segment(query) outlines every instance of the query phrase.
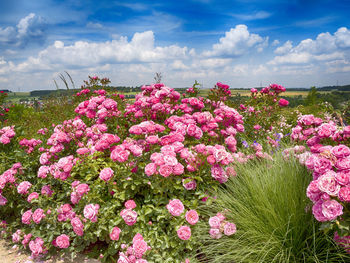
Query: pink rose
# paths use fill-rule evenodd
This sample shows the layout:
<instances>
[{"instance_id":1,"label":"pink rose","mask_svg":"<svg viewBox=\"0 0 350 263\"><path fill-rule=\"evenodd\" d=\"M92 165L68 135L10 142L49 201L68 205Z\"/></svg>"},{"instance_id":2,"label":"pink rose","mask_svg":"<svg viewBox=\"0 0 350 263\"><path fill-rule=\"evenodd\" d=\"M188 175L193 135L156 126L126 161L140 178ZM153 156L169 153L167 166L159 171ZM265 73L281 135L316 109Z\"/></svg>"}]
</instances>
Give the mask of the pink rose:
<instances>
[{"instance_id":1,"label":"pink rose","mask_svg":"<svg viewBox=\"0 0 350 263\"><path fill-rule=\"evenodd\" d=\"M82 196L88 192L90 191L90 189L88 185L86 184L80 184L75 188L77 189L75 189L77 193L81 196Z\"/></svg>"},{"instance_id":2,"label":"pink rose","mask_svg":"<svg viewBox=\"0 0 350 263\"><path fill-rule=\"evenodd\" d=\"M233 223L227 222L224 226L224 234L228 236L232 235L236 233L236 225Z\"/></svg>"},{"instance_id":3,"label":"pink rose","mask_svg":"<svg viewBox=\"0 0 350 263\"><path fill-rule=\"evenodd\" d=\"M339 191L338 196L341 201L350 202L350 187L348 186L344 187L341 187Z\"/></svg>"},{"instance_id":4,"label":"pink rose","mask_svg":"<svg viewBox=\"0 0 350 263\"><path fill-rule=\"evenodd\" d=\"M171 214L174 216L180 216L184 211L184 207L182 203L179 199L172 199L174 200L170 200L166 207L170 213Z\"/></svg>"},{"instance_id":5,"label":"pink rose","mask_svg":"<svg viewBox=\"0 0 350 263\"><path fill-rule=\"evenodd\" d=\"M113 177L114 173L114 171L110 168L105 168L102 170L101 171L99 175L99 178L104 181L108 181Z\"/></svg>"},{"instance_id":6,"label":"pink rose","mask_svg":"<svg viewBox=\"0 0 350 263\"><path fill-rule=\"evenodd\" d=\"M132 247L135 253L135 255L137 258L141 258L146 251L147 251L148 247L147 243L142 239L144 238L139 238L135 240L133 240L133 245Z\"/></svg>"},{"instance_id":7,"label":"pink rose","mask_svg":"<svg viewBox=\"0 0 350 263\"><path fill-rule=\"evenodd\" d=\"M182 180L183 185L186 190L192 190L196 189L197 183L196 185L196 181L191 179L192 178L187 178Z\"/></svg>"},{"instance_id":8,"label":"pink rose","mask_svg":"<svg viewBox=\"0 0 350 263\"><path fill-rule=\"evenodd\" d=\"M29 226L32 217L32 213L33 214L31 209L29 210L27 210L22 216L22 223L24 224L28 224Z\"/></svg>"},{"instance_id":9,"label":"pink rose","mask_svg":"<svg viewBox=\"0 0 350 263\"><path fill-rule=\"evenodd\" d=\"M191 231L190 227L186 226L182 226L177 230L177 234L179 238L183 240L187 240L190 239L191 235Z\"/></svg>"},{"instance_id":10,"label":"pink rose","mask_svg":"<svg viewBox=\"0 0 350 263\"><path fill-rule=\"evenodd\" d=\"M322 205L322 213L328 221L334 220L335 219L339 216L343 214L343 206L335 200L327 200L329 201L325 201Z\"/></svg>"},{"instance_id":11,"label":"pink rose","mask_svg":"<svg viewBox=\"0 0 350 263\"><path fill-rule=\"evenodd\" d=\"M216 239L220 239L222 237L222 233L221 233L220 229L216 228L211 228L209 231L210 236L212 237L210 238Z\"/></svg>"},{"instance_id":12,"label":"pink rose","mask_svg":"<svg viewBox=\"0 0 350 263\"><path fill-rule=\"evenodd\" d=\"M7 201L7 199L3 196L2 195L0 192L0 206L6 205Z\"/></svg>"},{"instance_id":13,"label":"pink rose","mask_svg":"<svg viewBox=\"0 0 350 263\"><path fill-rule=\"evenodd\" d=\"M44 185L41 190L41 194L44 195L46 195L50 197L52 195L53 191L51 189L50 185Z\"/></svg>"},{"instance_id":14,"label":"pink rose","mask_svg":"<svg viewBox=\"0 0 350 263\"><path fill-rule=\"evenodd\" d=\"M340 171L342 172L337 172L337 175L336 173L335 177L338 183L342 185L346 185L349 184L350 180L350 171Z\"/></svg>"},{"instance_id":15,"label":"pink rose","mask_svg":"<svg viewBox=\"0 0 350 263\"><path fill-rule=\"evenodd\" d=\"M209 224L211 228L215 228L219 229L221 224L222 219L221 221L220 217L216 216L213 217L210 217L209 220Z\"/></svg>"},{"instance_id":16,"label":"pink rose","mask_svg":"<svg viewBox=\"0 0 350 263\"><path fill-rule=\"evenodd\" d=\"M216 164L211 167L211 174L213 178L221 183L225 183L228 179L228 177L225 171L220 165Z\"/></svg>"},{"instance_id":17,"label":"pink rose","mask_svg":"<svg viewBox=\"0 0 350 263\"><path fill-rule=\"evenodd\" d=\"M173 168L173 174L176 175L180 175L184 173L184 167L181 163L177 163Z\"/></svg>"},{"instance_id":18,"label":"pink rose","mask_svg":"<svg viewBox=\"0 0 350 263\"><path fill-rule=\"evenodd\" d=\"M188 210L190 211L186 212L185 217L188 223L192 225L194 225L198 222L199 218L199 217L198 213L194 210Z\"/></svg>"},{"instance_id":19,"label":"pink rose","mask_svg":"<svg viewBox=\"0 0 350 263\"><path fill-rule=\"evenodd\" d=\"M338 159L335 165L338 168L336 169L343 170L349 170L350 168L350 156L347 156L347 157L340 159Z\"/></svg>"},{"instance_id":20,"label":"pink rose","mask_svg":"<svg viewBox=\"0 0 350 263\"><path fill-rule=\"evenodd\" d=\"M83 236L84 232L83 233L84 226L80 219L78 217L74 217L71 221L71 224L73 228L73 231L79 236Z\"/></svg>"},{"instance_id":21,"label":"pink rose","mask_svg":"<svg viewBox=\"0 0 350 263\"><path fill-rule=\"evenodd\" d=\"M21 230L17 230L16 232L12 234L12 240L14 243L18 243L20 240Z\"/></svg>"},{"instance_id":22,"label":"pink rose","mask_svg":"<svg viewBox=\"0 0 350 263\"><path fill-rule=\"evenodd\" d=\"M39 208L35 210L32 216L32 218L34 222L34 223L39 224L42 219L43 218L45 217L44 210L40 208Z\"/></svg>"},{"instance_id":23,"label":"pink rose","mask_svg":"<svg viewBox=\"0 0 350 263\"><path fill-rule=\"evenodd\" d=\"M313 181L312 180L307 188L307 192L306 193L308 198L313 202L315 202L319 200L322 193L318 186L318 181L316 180Z\"/></svg>"},{"instance_id":24,"label":"pink rose","mask_svg":"<svg viewBox=\"0 0 350 263\"><path fill-rule=\"evenodd\" d=\"M333 171L329 171L319 177L317 181L318 181L318 186L321 191L326 193L332 196L336 196L338 194L340 187L335 178L336 173Z\"/></svg>"},{"instance_id":25,"label":"pink rose","mask_svg":"<svg viewBox=\"0 0 350 263\"><path fill-rule=\"evenodd\" d=\"M147 176L150 176L155 174L156 173L156 169L157 167L155 163L150 163L146 165L145 168L145 172Z\"/></svg>"},{"instance_id":26,"label":"pink rose","mask_svg":"<svg viewBox=\"0 0 350 263\"><path fill-rule=\"evenodd\" d=\"M64 248L68 248L70 244L69 238L70 237L64 234L61 235L56 238L56 243L58 247L63 249Z\"/></svg>"},{"instance_id":27,"label":"pink rose","mask_svg":"<svg viewBox=\"0 0 350 263\"><path fill-rule=\"evenodd\" d=\"M111 152L111 156L110 156L113 161L124 162L126 162L127 161L130 154L130 152L126 150L114 150Z\"/></svg>"},{"instance_id":28,"label":"pink rose","mask_svg":"<svg viewBox=\"0 0 350 263\"><path fill-rule=\"evenodd\" d=\"M138 216L137 212L131 209L123 209L120 214L125 222L126 224L130 226L135 224L137 220L137 216Z\"/></svg>"},{"instance_id":29,"label":"pink rose","mask_svg":"<svg viewBox=\"0 0 350 263\"><path fill-rule=\"evenodd\" d=\"M172 166L168 165L161 165L159 169L159 173L164 177L167 177L171 175L173 171L173 170Z\"/></svg>"},{"instance_id":30,"label":"pink rose","mask_svg":"<svg viewBox=\"0 0 350 263\"><path fill-rule=\"evenodd\" d=\"M136 208L136 204L134 200L128 200L127 202L126 200L125 207L128 209L132 209Z\"/></svg>"},{"instance_id":31,"label":"pink rose","mask_svg":"<svg viewBox=\"0 0 350 263\"><path fill-rule=\"evenodd\" d=\"M313 163L313 167L314 171L320 174L322 174L326 172L331 169L332 169L332 165L331 161L323 157L318 158L314 159Z\"/></svg>"},{"instance_id":32,"label":"pink rose","mask_svg":"<svg viewBox=\"0 0 350 263\"><path fill-rule=\"evenodd\" d=\"M280 107L285 107L289 105L289 101L282 98L281 98L278 103Z\"/></svg>"},{"instance_id":33,"label":"pink rose","mask_svg":"<svg viewBox=\"0 0 350 263\"><path fill-rule=\"evenodd\" d=\"M27 200L30 204L33 199L38 199L39 198L39 194L36 192L32 192L34 193L29 194L27 198Z\"/></svg>"},{"instance_id":34,"label":"pink rose","mask_svg":"<svg viewBox=\"0 0 350 263\"><path fill-rule=\"evenodd\" d=\"M343 158L350 155L350 151L349 147L348 147L344 145L340 144L338 145L334 147L333 147L331 151L334 156L338 158Z\"/></svg>"},{"instance_id":35,"label":"pink rose","mask_svg":"<svg viewBox=\"0 0 350 263\"><path fill-rule=\"evenodd\" d=\"M84 217L91 220L93 222L97 222L97 217L98 211L100 207L98 204L89 204L84 207Z\"/></svg>"},{"instance_id":36,"label":"pink rose","mask_svg":"<svg viewBox=\"0 0 350 263\"><path fill-rule=\"evenodd\" d=\"M41 166L38 171L38 174L37 174L39 178L46 178L48 173L49 173L49 171L50 167L48 166Z\"/></svg>"},{"instance_id":37,"label":"pink rose","mask_svg":"<svg viewBox=\"0 0 350 263\"><path fill-rule=\"evenodd\" d=\"M17 190L19 194L27 194L29 189L30 189L32 185L31 183L27 181L25 181L21 182L17 187Z\"/></svg>"},{"instance_id":38,"label":"pink rose","mask_svg":"<svg viewBox=\"0 0 350 263\"><path fill-rule=\"evenodd\" d=\"M32 253L32 257L36 257L40 255L42 252L43 254L43 248L41 242L38 242L38 238L33 241L33 240L29 242L29 247Z\"/></svg>"},{"instance_id":39,"label":"pink rose","mask_svg":"<svg viewBox=\"0 0 350 263\"><path fill-rule=\"evenodd\" d=\"M312 212L317 221L324 222L328 220L323 214L322 211L322 206L323 202L324 201L320 200L318 201L314 204L312 208Z\"/></svg>"},{"instance_id":40,"label":"pink rose","mask_svg":"<svg viewBox=\"0 0 350 263\"><path fill-rule=\"evenodd\" d=\"M115 226L112 230L112 233L111 231L110 236L111 240L117 240L117 241L119 240L119 236L121 231L120 228L116 227Z\"/></svg>"}]
</instances>

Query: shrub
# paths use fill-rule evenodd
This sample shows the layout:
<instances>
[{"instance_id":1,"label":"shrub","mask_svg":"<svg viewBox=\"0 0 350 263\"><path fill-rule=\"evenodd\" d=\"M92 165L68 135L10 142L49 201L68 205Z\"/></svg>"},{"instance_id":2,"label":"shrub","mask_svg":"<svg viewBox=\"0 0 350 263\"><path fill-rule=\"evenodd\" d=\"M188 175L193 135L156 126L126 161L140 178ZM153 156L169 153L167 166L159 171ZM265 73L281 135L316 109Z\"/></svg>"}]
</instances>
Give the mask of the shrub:
<instances>
[{"instance_id":1,"label":"shrub","mask_svg":"<svg viewBox=\"0 0 350 263\"><path fill-rule=\"evenodd\" d=\"M200 225L202 231L198 233L203 243L199 256L202 262L337 262L348 262L350 257L337 247L330 236L318 231L320 224L314 221L310 209L310 203L305 196L306 188L310 179L309 173L294 159L285 162L279 153L272 161L258 162L236 166L238 177L232 178L215 193L217 198L211 207L203 206L200 212L209 216L215 215L217 211L221 211L228 220L234 222L237 226L237 234L230 236L223 235L220 239L214 239L208 236L209 227L208 222L201 221Z\"/></svg>"}]
</instances>

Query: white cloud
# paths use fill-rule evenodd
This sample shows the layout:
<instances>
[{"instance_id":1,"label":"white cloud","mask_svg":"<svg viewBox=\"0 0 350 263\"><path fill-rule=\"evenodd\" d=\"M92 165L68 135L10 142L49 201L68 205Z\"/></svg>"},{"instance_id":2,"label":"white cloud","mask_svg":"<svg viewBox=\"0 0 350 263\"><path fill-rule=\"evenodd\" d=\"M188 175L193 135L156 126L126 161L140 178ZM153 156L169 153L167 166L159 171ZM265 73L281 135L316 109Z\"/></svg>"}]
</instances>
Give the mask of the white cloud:
<instances>
[{"instance_id":1,"label":"white cloud","mask_svg":"<svg viewBox=\"0 0 350 263\"><path fill-rule=\"evenodd\" d=\"M343 27L339 28L335 34L334 33L336 40L336 45L340 47L341 48L350 48L350 29L349 31L346 27Z\"/></svg>"},{"instance_id":2,"label":"white cloud","mask_svg":"<svg viewBox=\"0 0 350 263\"><path fill-rule=\"evenodd\" d=\"M309 39L302 40L299 44L294 47L293 46L291 41L287 41L283 46L276 48L274 52L280 56L276 56L271 60L267 63L271 65L296 64L301 64L319 62L323 62L342 59L350 59L350 32L347 28L343 27L337 30L333 35L328 32L324 33L320 33L315 40Z\"/></svg>"},{"instance_id":3,"label":"white cloud","mask_svg":"<svg viewBox=\"0 0 350 263\"><path fill-rule=\"evenodd\" d=\"M282 55L287 53L291 50L293 46L292 47L292 42L289 40L285 42L284 45L281 46L275 49L274 53L279 54L277 55Z\"/></svg>"},{"instance_id":4,"label":"white cloud","mask_svg":"<svg viewBox=\"0 0 350 263\"><path fill-rule=\"evenodd\" d=\"M43 43L46 37L45 32L46 28L46 24L43 18L33 13L31 13L20 20L16 27L16 28L11 26L4 28L0 28L0 45L4 44L8 45L11 44L18 47L22 47L30 43Z\"/></svg>"},{"instance_id":5,"label":"white cloud","mask_svg":"<svg viewBox=\"0 0 350 263\"><path fill-rule=\"evenodd\" d=\"M135 33L130 42L126 37L122 37L118 40L114 40L100 43L92 42L78 41L71 45L66 46L62 41L55 41L54 44L39 52L38 56L34 57L30 57L25 61L17 65L15 70L20 71L24 71L51 70L62 68L76 68L87 68L93 66L99 66L105 64L136 63L141 63L162 62L177 59L185 59L188 55L187 47L181 47L174 45L162 47L154 45L154 34L151 30L141 33Z\"/></svg>"},{"instance_id":6,"label":"white cloud","mask_svg":"<svg viewBox=\"0 0 350 263\"><path fill-rule=\"evenodd\" d=\"M235 14L231 15L241 20L249 21L252 20L258 20L267 18L271 16L272 14L268 12L264 11L260 11L250 14Z\"/></svg>"},{"instance_id":7,"label":"white cloud","mask_svg":"<svg viewBox=\"0 0 350 263\"><path fill-rule=\"evenodd\" d=\"M209 57L216 57L225 56L236 57L241 56L250 50L256 48L261 50L264 47L258 46L267 42L267 38L263 38L256 34L250 33L246 25L238 25L234 28L231 28L230 31L226 32L224 37L220 38L218 43L213 45L212 50L204 52L203 55Z\"/></svg>"},{"instance_id":8,"label":"white cloud","mask_svg":"<svg viewBox=\"0 0 350 263\"><path fill-rule=\"evenodd\" d=\"M280 44L280 41L276 39L276 40L273 41L271 45L274 46L276 46Z\"/></svg>"},{"instance_id":9,"label":"white cloud","mask_svg":"<svg viewBox=\"0 0 350 263\"><path fill-rule=\"evenodd\" d=\"M102 24L98 23L88 22L86 25L87 28L96 29L101 29L103 28Z\"/></svg>"},{"instance_id":10,"label":"white cloud","mask_svg":"<svg viewBox=\"0 0 350 263\"><path fill-rule=\"evenodd\" d=\"M232 63L232 59L220 58L210 58L208 59L201 59L197 61L195 61L192 65L193 68L197 67L202 68L218 68L226 66Z\"/></svg>"},{"instance_id":11,"label":"white cloud","mask_svg":"<svg viewBox=\"0 0 350 263\"><path fill-rule=\"evenodd\" d=\"M206 87L211 87L216 81L221 81L235 87L253 87L260 84L279 83L287 86L304 87L326 83L336 75L343 84L349 82L350 54L350 44L349 29L340 27L334 34L326 33L321 33L314 39L306 39L294 44L289 40L284 43L267 50L269 38L251 33L245 25L238 25L232 28L209 49L202 51L175 44L157 45L153 31L147 31L135 34L130 38L123 36L117 35L109 41L102 42L80 41L73 43L57 40L37 53L22 60L10 61L20 53L13 55L4 51L0 57L0 86L14 90L26 88L29 90L55 88L51 78L57 79L59 83L58 74L66 69L76 82L77 87L89 75L95 74L104 77L110 77L113 85L139 85L152 83L155 72L162 72L164 82L168 85L174 87L180 87L191 86L196 79ZM29 32L29 22L33 17L29 16L21 23L21 33ZM262 54L256 54L263 49L267 51ZM273 41L273 45L278 45L278 41Z\"/></svg>"}]
</instances>

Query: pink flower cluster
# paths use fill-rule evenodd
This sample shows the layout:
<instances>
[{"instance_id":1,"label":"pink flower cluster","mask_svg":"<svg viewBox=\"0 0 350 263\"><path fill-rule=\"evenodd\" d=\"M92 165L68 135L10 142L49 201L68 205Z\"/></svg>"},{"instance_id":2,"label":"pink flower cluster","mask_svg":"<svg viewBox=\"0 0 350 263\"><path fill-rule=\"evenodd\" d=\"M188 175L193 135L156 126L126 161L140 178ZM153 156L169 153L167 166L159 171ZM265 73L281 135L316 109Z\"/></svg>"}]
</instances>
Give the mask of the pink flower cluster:
<instances>
[{"instance_id":1,"label":"pink flower cluster","mask_svg":"<svg viewBox=\"0 0 350 263\"><path fill-rule=\"evenodd\" d=\"M72 208L73 207L69 204L63 204L65 205L61 205L57 210L58 216L57 214L57 219L59 222L66 221L69 219L73 219L76 215Z\"/></svg>"},{"instance_id":2,"label":"pink flower cluster","mask_svg":"<svg viewBox=\"0 0 350 263\"><path fill-rule=\"evenodd\" d=\"M172 199L174 200L169 200L169 202L166 207L171 215L175 216L179 216L184 212L185 208L181 200L177 199ZM185 217L186 221L191 225L195 225L199 220L199 216L196 210L190 210L186 212ZM188 240L191 236L191 228L187 226L180 226L177 232L178 237L183 240Z\"/></svg>"},{"instance_id":3,"label":"pink flower cluster","mask_svg":"<svg viewBox=\"0 0 350 263\"><path fill-rule=\"evenodd\" d=\"M48 131L48 129L46 128L42 128L38 130L37 133L38 134L45 135Z\"/></svg>"},{"instance_id":4,"label":"pink flower cluster","mask_svg":"<svg viewBox=\"0 0 350 263\"><path fill-rule=\"evenodd\" d=\"M117 263L147 263L148 261L144 259L143 258L146 252L151 249L143 238L142 234L137 233L133 238L132 245L128 247L124 244L121 248L126 250L126 252L121 252L119 253L119 257Z\"/></svg>"},{"instance_id":5,"label":"pink flower cluster","mask_svg":"<svg viewBox=\"0 0 350 263\"><path fill-rule=\"evenodd\" d=\"M47 253L47 249L45 248L43 239L42 239L38 237L36 239L29 242L29 247L32 253L32 257L35 257L33 258L40 256L40 254L44 254Z\"/></svg>"},{"instance_id":6,"label":"pink flower cluster","mask_svg":"<svg viewBox=\"0 0 350 263\"><path fill-rule=\"evenodd\" d=\"M163 132L165 129L165 127L152 121L144 121L136 125L131 126L129 130L130 133L133 134L139 135L142 134L149 135Z\"/></svg>"},{"instance_id":7,"label":"pink flower cluster","mask_svg":"<svg viewBox=\"0 0 350 263\"><path fill-rule=\"evenodd\" d=\"M1 129L0 130L0 143L3 144L9 144L12 138L16 135L15 131L14 126L7 126Z\"/></svg>"},{"instance_id":8,"label":"pink flower cluster","mask_svg":"<svg viewBox=\"0 0 350 263\"><path fill-rule=\"evenodd\" d=\"M90 89L82 89L80 92L76 93L76 97L77 95L78 97L82 95L85 95L90 93Z\"/></svg>"},{"instance_id":9,"label":"pink flower cluster","mask_svg":"<svg viewBox=\"0 0 350 263\"><path fill-rule=\"evenodd\" d=\"M155 152L151 155L151 159L152 163L147 164L145 167L145 175L150 176L155 174L159 174L164 177L168 177L171 175L180 175L184 173L184 167L178 160L176 156L177 152L181 151L183 147L183 143L175 143L172 145L177 145L177 147L170 145L166 145L161 147L161 153Z\"/></svg>"},{"instance_id":10,"label":"pink flower cluster","mask_svg":"<svg viewBox=\"0 0 350 263\"><path fill-rule=\"evenodd\" d=\"M222 237L222 233L223 233L228 236L232 235L236 233L236 225L225 220L226 219L224 215L221 213L217 213L217 215L209 218L209 224L211 228L210 228L209 232L210 236L214 239L218 239Z\"/></svg>"},{"instance_id":11,"label":"pink flower cluster","mask_svg":"<svg viewBox=\"0 0 350 263\"><path fill-rule=\"evenodd\" d=\"M65 157L58 159L60 160L56 163L53 163L53 164L49 166L49 171L53 176L55 179L66 180L70 175L70 173L75 163L75 161L73 155L70 155ZM39 169L39 171L44 173L42 175L45 173ZM46 169L47 168L41 168L42 169L45 169L46 172Z\"/></svg>"},{"instance_id":12,"label":"pink flower cluster","mask_svg":"<svg viewBox=\"0 0 350 263\"><path fill-rule=\"evenodd\" d=\"M136 157L140 157L145 149L145 141L143 140L138 140L138 141L128 138L123 141L123 143L118 145L111 148L111 152L110 157L113 161L117 161L122 163L126 162L129 158L130 154L131 154Z\"/></svg>"},{"instance_id":13,"label":"pink flower cluster","mask_svg":"<svg viewBox=\"0 0 350 263\"><path fill-rule=\"evenodd\" d=\"M158 117L174 113L174 103L178 101L181 97L180 93L171 88L164 86L164 84L156 84L149 86L142 86L142 93L136 95L134 104L127 105L126 110L125 116L132 116L130 120L142 118L144 120L154 120Z\"/></svg>"},{"instance_id":14,"label":"pink flower cluster","mask_svg":"<svg viewBox=\"0 0 350 263\"><path fill-rule=\"evenodd\" d=\"M29 154L33 152L35 147L38 145L39 145L43 142L40 140L39 140L32 138L34 139L27 140L29 139L22 139L19 143L24 149L25 147L25 151Z\"/></svg>"},{"instance_id":15,"label":"pink flower cluster","mask_svg":"<svg viewBox=\"0 0 350 263\"><path fill-rule=\"evenodd\" d=\"M350 136L350 126L340 127L336 125L333 121L325 121L320 118L317 118L312 115L303 115L298 118L298 122L296 126L292 129L291 138L296 141L305 141L312 151L317 151L317 148L324 146L320 142L324 139L328 139L339 143L339 142L347 140Z\"/></svg>"},{"instance_id":16,"label":"pink flower cluster","mask_svg":"<svg viewBox=\"0 0 350 263\"><path fill-rule=\"evenodd\" d=\"M318 147L316 152L310 155L305 162L306 167L313 172L313 179L307 189L307 195L314 204L312 210L314 215L317 220L322 222L335 220L339 216L343 215L343 207L342 203L346 203L350 202L350 148L344 145L340 144L334 147L328 146Z\"/></svg>"},{"instance_id":17,"label":"pink flower cluster","mask_svg":"<svg viewBox=\"0 0 350 263\"><path fill-rule=\"evenodd\" d=\"M0 176L0 206L6 205L7 201L6 197L2 195L2 192L6 185L9 184L11 185L15 183L16 179L15 175L18 173L22 173L22 167L21 163L15 163L11 168L3 172ZM28 189L26 189L26 186L23 186L23 189L19 189L25 193L29 193L27 192L30 187L30 185ZM31 184L28 182L27 182L27 183Z\"/></svg>"},{"instance_id":18,"label":"pink flower cluster","mask_svg":"<svg viewBox=\"0 0 350 263\"><path fill-rule=\"evenodd\" d=\"M91 119L97 118L96 123L104 123L106 119L114 116L118 116L120 115L120 111L118 109L118 105L116 101L110 98L107 98L103 95L101 95L96 97L92 97L88 100L80 103L74 111L80 115L81 115Z\"/></svg>"}]
</instances>

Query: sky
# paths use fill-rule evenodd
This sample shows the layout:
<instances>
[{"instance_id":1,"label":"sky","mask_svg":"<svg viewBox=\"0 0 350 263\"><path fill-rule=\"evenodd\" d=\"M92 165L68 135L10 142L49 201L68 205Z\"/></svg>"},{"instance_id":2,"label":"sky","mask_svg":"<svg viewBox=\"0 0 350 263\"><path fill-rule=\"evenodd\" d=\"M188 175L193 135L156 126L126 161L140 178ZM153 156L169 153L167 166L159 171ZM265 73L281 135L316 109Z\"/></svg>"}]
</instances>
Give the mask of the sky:
<instances>
[{"instance_id":1,"label":"sky","mask_svg":"<svg viewBox=\"0 0 350 263\"><path fill-rule=\"evenodd\" d=\"M162 72L162 83L175 88L192 86L196 80L208 89L220 81L234 88L248 88L276 83L289 87L303 87L350 84L350 1L324 0L224 0L220 1L208 0L161 0L126 1L88 0L0 0L0 89L8 89L14 91L28 91L42 89L55 89L54 79L62 89L64 84L59 78L60 73L69 72L78 88L89 76L109 77L113 86L138 86L152 83L156 72Z\"/></svg>"}]
</instances>

